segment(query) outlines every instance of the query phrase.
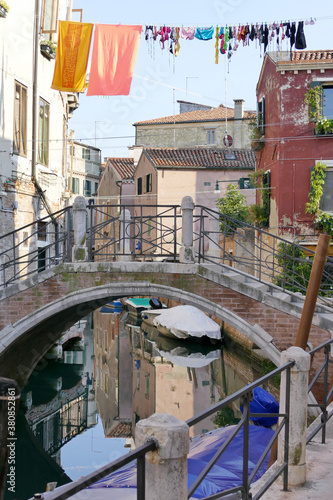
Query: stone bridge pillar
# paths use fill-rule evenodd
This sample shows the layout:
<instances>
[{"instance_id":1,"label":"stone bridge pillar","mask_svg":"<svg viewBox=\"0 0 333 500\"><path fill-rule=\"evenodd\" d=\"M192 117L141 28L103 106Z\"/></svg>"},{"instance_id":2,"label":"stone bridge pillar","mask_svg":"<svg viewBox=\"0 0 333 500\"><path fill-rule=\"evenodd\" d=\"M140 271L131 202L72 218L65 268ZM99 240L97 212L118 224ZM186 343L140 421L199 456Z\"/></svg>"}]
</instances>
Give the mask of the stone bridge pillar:
<instances>
[{"instance_id":1,"label":"stone bridge pillar","mask_svg":"<svg viewBox=\"0 0 333 500\"><path fill-rule=\"evenodd\" d=\"M146 458L146 477L145 481L146 493L146 500L153 500L159 499L168 500L187 500L187 455L189 451L189 428L186 423L170 415L161 413L156 413L147 419L139 421L136 427L135 434L135 438L136 446L141 446L148 441L153 440L157 441L158 449L155 451L147 453Z\"/></svg>"},{"instance_id":2,"label":"stone bridge pillar","mask_svg":"<svg viewBox=\"0 0 333 500\"><path fill-rule=\"evenodd\" d=\"M123 261L127 261L131 260L131 255L130 242L131 240L130 235L130 231L131 215L128 209L122 210L119 218L120 230L120 254L116 260Z\"/></svg>"},{"instance_id":3,"label":"stone bridge pillar","mask_svg":"<svg viewBox=\"0 0 333 500\"><path fill-rule=\"evenodd\" d=\"M181 206L182 212L182 244L180 250L179 257L180 263L195 263L195 254L193 244L193 213L195 205L191 196L185 196L182 200Z\"/></svg>"},{"instance_id":4,"label":"stone bridge pillar","mask_svg":"<svg viewBox=\"0 0 333 500\"><path fill-rule=\"evenodd\" d=\"M86 231L86 216L87 212L86 207L86 199L82 196L77 196L74 201L72 210L73 214L74 243L72 251L72 262L87 261Z\"/></svg>"},{"instance_id":5,"label":"stone bridge pillar","mask_svg":"<svg viewBox=\"0 0 333 500\"><path fill-rule=\"evenodd\" d=\"M288 482L289 486L297 486L305 483L306 479L306 453L307 419L308 387L310 364L310 354L299 347L291 347L281 353L280 367L291 361L295 361L295 365L291 368L290 375L290 412L289 435L289 449ZM280 413L286 413L286 370L281 373L280 402ZM285 433L282 431L279 436L278 445L278 464L282 464L284 460Z\"/></svg>"}]
</instances>

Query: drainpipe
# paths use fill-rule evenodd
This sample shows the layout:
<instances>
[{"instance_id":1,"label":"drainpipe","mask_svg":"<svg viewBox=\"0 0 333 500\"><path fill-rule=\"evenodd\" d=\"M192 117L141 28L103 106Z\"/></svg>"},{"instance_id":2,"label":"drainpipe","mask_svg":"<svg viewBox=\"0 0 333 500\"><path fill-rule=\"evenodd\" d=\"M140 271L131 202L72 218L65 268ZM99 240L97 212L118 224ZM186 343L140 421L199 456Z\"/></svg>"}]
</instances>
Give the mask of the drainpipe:
<instances>
[{"instance_id":1,"label":"drainpipe","mask_svg":"<svg viewBox=\"0 0 333 500\"><path fill-rule=\"evenodd\" d=\"M34 43L33 80L32 119L32 147L31 170L31 175L33 182L36 177L37 148L37 130L38 118L37 114L38 92L38 61L39 53L38 49L39 45L39 37L40 15L40 0L35 0L35 15L34 38Z\"/></svg>"}]
</instances>

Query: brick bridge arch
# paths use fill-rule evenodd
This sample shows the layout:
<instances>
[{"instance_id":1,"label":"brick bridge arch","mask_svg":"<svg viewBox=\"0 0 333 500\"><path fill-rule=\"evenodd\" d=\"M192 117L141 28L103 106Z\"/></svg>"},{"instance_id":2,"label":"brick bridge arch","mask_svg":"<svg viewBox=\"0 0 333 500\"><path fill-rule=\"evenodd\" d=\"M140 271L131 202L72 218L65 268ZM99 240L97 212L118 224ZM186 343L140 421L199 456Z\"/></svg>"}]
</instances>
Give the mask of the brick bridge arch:
<instances>
[{"instance_id":1,"label":"brick bridge arch","mask_svg":"<svg viewBox=\"0 0 333 500\"><path fill-rule=\"evenodd\" d=\"M155 296L193 305L222 320L254 342L277 365L279 361L279 352L293 344L296 336L301 311L290 303L274 297L259 289L254 289L216 270L214 266L193 264L145 263L120 262L116 263L95 263L64 264L11 286L1 292L0 301L2 313L0 320L0 354L1 376L17 379L22 386L38 361L58 338L79 319L113 299L126 296ZM317 345L331 338L330 332L331 320L323 315L315 318L311 334L311 343Z\"/></svg>"}]
</instances>

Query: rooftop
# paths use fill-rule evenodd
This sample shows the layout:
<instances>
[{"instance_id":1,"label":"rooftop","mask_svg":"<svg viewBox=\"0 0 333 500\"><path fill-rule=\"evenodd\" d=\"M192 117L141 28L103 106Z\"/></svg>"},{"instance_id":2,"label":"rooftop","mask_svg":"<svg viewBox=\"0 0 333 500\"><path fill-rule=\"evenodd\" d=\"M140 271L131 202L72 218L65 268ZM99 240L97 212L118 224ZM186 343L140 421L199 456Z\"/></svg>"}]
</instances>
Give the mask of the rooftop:
<instances>
[{"instance_id":1,"label":"rooftop","mask_svg":"<svg viewBox=\"0 0 333 500\"><path fill-rule=\"evenodd\" d=\"M116 158L111 157L107 159L109 160L108 161L117 172L121 178L122 180L127 179L132 179L133 177L135 167L134 166L134 159L132 158Z\"/></svg>"},{"instance_id":2,"label":"rooftop","mask_svg":"<svg viewBox=\"0 0 333 500\"><path fill-rule=\"evenodd\" d=\"M191 168L198 168L205 169L209 168L241 169L246 169L253 170L255 167L256 157L256 153L250 150L240 149L204 148L145 148L144 151L148 157L156 167L182 168L186 167Z\"/></svg>"},{"instance_id":3,"label":"rooftop","mask_svg":"<svg viewBox=\"0 0 333 500\"><path fill-rule=\"evenodd\" d=\"M221 104L219 107L215 108L196 110L165 117L157 118L138 122L134 123L134 126L149 125L181 123L211 122L212 121L223 121L227 118L228 119L234 119L234 108L225 107ZM244 118L250 118L255 115L255 111L244 111Z\"/></svg>"}]
</instances>

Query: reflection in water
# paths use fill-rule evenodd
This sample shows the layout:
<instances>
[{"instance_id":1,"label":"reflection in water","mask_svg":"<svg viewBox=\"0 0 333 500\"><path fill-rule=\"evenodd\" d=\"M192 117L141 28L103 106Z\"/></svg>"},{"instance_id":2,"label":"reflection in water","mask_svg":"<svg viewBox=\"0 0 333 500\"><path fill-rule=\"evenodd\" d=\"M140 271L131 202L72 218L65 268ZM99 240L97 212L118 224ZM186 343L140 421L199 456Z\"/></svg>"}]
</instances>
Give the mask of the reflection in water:
<instances>
[{"instance_id":1,"label":"reflection in water","mask_svg":"<svg viewBox=\"0 0 333 500\"><path fill-rule=\"evenodd\" d=\"M93 316L94 327L92 332L92 316L88 317L83 334L84 350L76 350L72 340L67 338L62 360L48 360L36 368L24 390L18 419L17 436L17 452L19 464L17 468L17 490L15 495L6 492L6 499L26 499L38 491L45 491L47 482L57 481L59 486L77 477L72 470L81 468L84 456L86 464L100 466L127 452L132 443L135 424L154 413L168 413L182 420L187 420L260 376L260 370L249 363L244 363L244 353L228 348L176 340L164 337L154 328L123 311L105 309L96 311ZM89 429L96 425L98 414L103 427L103 434L108 440L110 452L96 464L96 450L83 439ZM233 406L216 420L211 416L190 429L192 436L215 429L216 421L227 425L240 416L239 408ZM62 447L75 450L71 443L73 439L80 444L70 461L71 468L63 471L61 460ZM87 472L83 469L81 475Z\"/></svg>"}]
</instances>

